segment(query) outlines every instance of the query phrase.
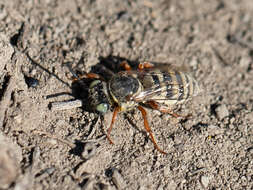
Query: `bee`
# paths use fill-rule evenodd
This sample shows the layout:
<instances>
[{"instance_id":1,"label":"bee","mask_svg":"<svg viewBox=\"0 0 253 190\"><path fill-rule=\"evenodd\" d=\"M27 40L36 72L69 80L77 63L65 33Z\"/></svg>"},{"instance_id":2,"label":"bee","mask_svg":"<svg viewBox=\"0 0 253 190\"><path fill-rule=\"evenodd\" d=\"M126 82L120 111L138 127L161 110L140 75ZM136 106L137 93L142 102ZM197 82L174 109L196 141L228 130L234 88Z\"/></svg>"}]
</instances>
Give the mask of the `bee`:
<instances>
[{"instance_id":1,"label":"bee","mask_svg":"<svg viewBox=\"0 0 253 190\"><path fill-rule=\"evenodd\" d=\"M199 93L199 86L196 80L189 75L177 69L163 64L163 66L156 66L150 62L138 63L138 69L132 70L130 65L125 61L119 65L125 68L125 70L117 73L111 77L109 81L107 81L100 75L93 73L86 74L86 78L96 79L90 84L88 91L88 100L91 107L95 112L103 115L107 113L108 111L113 109L113 113L112 120L107 132L107 138L112 145L113 143L110 137L110 134L119 112L124 112L138 108L142 115L144 122L144 126L151 139L156 149L163 154L167 154L157 144L151 129L148 123L147 113L143 106L147 106L160 112L169 114L175 117L179 117L179 115L171 111L172 106L183 103Z\"/></svg>"}]
</instances>

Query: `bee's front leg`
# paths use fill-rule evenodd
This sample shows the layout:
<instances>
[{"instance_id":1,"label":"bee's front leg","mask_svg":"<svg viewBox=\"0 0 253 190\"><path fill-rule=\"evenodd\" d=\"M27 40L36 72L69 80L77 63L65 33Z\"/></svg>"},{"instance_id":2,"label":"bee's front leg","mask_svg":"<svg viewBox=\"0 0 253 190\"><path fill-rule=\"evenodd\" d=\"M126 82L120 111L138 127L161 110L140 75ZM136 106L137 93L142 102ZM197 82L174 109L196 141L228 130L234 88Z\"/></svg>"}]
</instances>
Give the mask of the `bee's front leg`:
<instances>
[{"instance_id":1,"label":"bee's front leg","mask_svg":"<svg viewBox=\"0 0 253 190\"><path fill-rule=\"evenodd\" d=\"M116 117L119 111L120 111L120 107L115 107L114 110L111 122L110 127L108 129L107 134L107 138L110 143L110 144L114 144L110 137L110 134L112 130L113 125L116 119Z\"/></svg>"},{"instance_id":2,"label":"bee's front leg","mask_svg":"<svg viewBox=\"0 0 253 190\"><path fill-rule=\"evenodd\" d=\"M94 73L90 73L82 74L80 75L75 73L71 67L67 64L66 65L71 73L72 73L73 77L72 78L68 78L69 80L73 80L71 81L73 82L83 79L83 78L96 79L100 80L105 81L103 77L101 75Z\"/></svg>"},{"instance_id":3,"label":"bee's front leg","mask_svg":"<svg viewBox=\"0 0 253 190\"><path fill-rule=\"evenodd\" d=\"M100 75L95 73L87 73L85 74L79 75L74 77L72 80L72 82L74 82L85 78L88 79L96 79L104 81L106 80Z\"/></svg>"}]
</instances>

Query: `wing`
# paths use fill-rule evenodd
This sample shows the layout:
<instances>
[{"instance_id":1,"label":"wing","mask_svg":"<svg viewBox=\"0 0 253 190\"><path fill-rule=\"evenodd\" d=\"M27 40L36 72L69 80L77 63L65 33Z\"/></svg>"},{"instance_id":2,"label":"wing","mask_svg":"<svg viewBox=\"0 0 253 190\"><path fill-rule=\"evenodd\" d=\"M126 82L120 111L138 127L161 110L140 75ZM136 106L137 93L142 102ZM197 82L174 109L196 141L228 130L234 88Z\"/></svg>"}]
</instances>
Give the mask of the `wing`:
<instances>
[{"instance_id":1,"label":"wing","mask_svg":"<svg viewBox=\"0 0 253 190\"><path fill-rule=\"evenodd\" d=\"M150 100L178 100L183 95L183 91L182 90L183 86L179 84L171 83L163 83L159 85L155 85L148 89L145 89L138 94L130 98L133 100L137 102L142 102Z\"/></svg>"},{"instance_id":2,"label":"wing","mask_svg":"<svg viewBox=\"0 0 253 190\"><path fill-rule=\"evenodd\" d=\"M141 82L143 86L144 89L139 93L131 97L131 99L137 102L143 102L151 100L161 101L164 100L175 100L181 101L187 99L191 93L192 90L190 86L191 78L186 74L180 71L169 69L168 68L167 72L159 70L150 70L138 73L138 78Z\"/></svg>"}]
</instances>

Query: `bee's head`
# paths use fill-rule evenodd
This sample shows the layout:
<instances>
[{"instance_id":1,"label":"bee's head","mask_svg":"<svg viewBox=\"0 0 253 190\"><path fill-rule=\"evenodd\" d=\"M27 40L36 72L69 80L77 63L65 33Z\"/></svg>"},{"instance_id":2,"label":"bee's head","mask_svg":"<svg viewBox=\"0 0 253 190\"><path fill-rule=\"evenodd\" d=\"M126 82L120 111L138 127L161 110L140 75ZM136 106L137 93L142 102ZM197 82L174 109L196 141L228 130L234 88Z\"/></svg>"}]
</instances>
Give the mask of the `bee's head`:
<instances>
[{"instance_id":1,"label":"bee's head","mask_svg":"<svg viewBox=\"0 0 253 190\"><path fill-rule=\"evenodd\" d=\"M96 80L92 82L89 87L89 98L88 96L89 102L90 107L91 105L92 110L98 113L103 115L109 111L111 107L111 103L110 98L108 94L107 84L104 82L100 80Z\"/></svg>"}]
</instances>

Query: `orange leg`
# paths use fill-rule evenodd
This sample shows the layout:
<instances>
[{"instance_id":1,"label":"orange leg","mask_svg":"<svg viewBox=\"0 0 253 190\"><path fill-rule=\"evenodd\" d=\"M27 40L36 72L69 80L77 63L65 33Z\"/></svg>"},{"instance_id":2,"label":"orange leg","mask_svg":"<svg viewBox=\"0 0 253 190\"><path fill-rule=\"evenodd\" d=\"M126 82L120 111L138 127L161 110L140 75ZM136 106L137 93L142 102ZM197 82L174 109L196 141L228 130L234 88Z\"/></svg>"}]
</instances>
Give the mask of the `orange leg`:
<instances>
[{"instance_id":1,"label":"orange leg","mask_svg":"<svg viewBox=\"0 0 253 190\"><path fill-rule=\"evenodd\" d=\"M117 113L119 112L120 108L118 107L117 106L114 110L111 123L109 128L107 132L107 139L109 140L110 144L114 144L110 137L110 134L112 130L113 125L116 119Z\"/></svg>"},{"instance_id":2,"label":"orange leg","mask_svg":"<svg viewBox=\"0 0 253 190\"><path fill-rule=\"evenodd\" d=\"M142 62L144 63L139 63L138 68L140 70L153 68L154 66L155 65L149 62Z\"/></svg>"},{"instance_id":3,"label":"orange leg","mask_svg":"<svg viewBox=\"0 0 253 190\"><path fill-rule=\"evenodd\" d=\"M87 78L94 79L98 79L102 80L103 79L102 76L99 75L94 73L88 73L83 75L79 78Z\"/></svg>"},{"instance_id":4,"label":"orange leg","mask_svg":"<svg viewBox=\"0 0 253 190\"><path fill-rule=\"evenodd\" d=\"M145 104L148 104L152 108L159 111L163 113L166 113L172 115L172 116L177 118L178 117L185 117L183 116L182 116L176 113L173 113L171 110L164 108L158 103L154 101L150 101Z\"/></svg>"},{"instance_id":5,"label":"orange leg","mask_svg":"<svg viewBox=\"0 0 253 190\"><path fill-rule=\"evenodd\" d=\"M84 74L77 77L73 77L75 78L71 80L74 82L80 80L84 78L94 79L98 79L104 81L104 78L101 76L97 74L93 73L86 73L88 74Z\"/></svg>"},{"instance_id":6,"label":"orange leg","mask_svg":"<svg viewBox=\"0 0 253 190\"><path fill-rule=\"evenodd\" d=\"M120 65L122 68L123 66L126 71L130 71L131 70L131 66L126 62L128 61L124 61L120 63Z\"/></svg>"},{"instance_id":7,"label":"orange leg","mask_svg":"<svg viewBox=\"0 0 253 190\"><path fill-rule=\"evenodd\" d=\"M167 153L160 149L156 142L151 130L151 128L149 126L147 118L147 114L144 108L140 106L138 106L138 108L141 112L144 120L144 126L147 132L148 132L152 142L153 142L154 145L157 150L163 154L167 154Z\"/></svg>"}]
</instances>

